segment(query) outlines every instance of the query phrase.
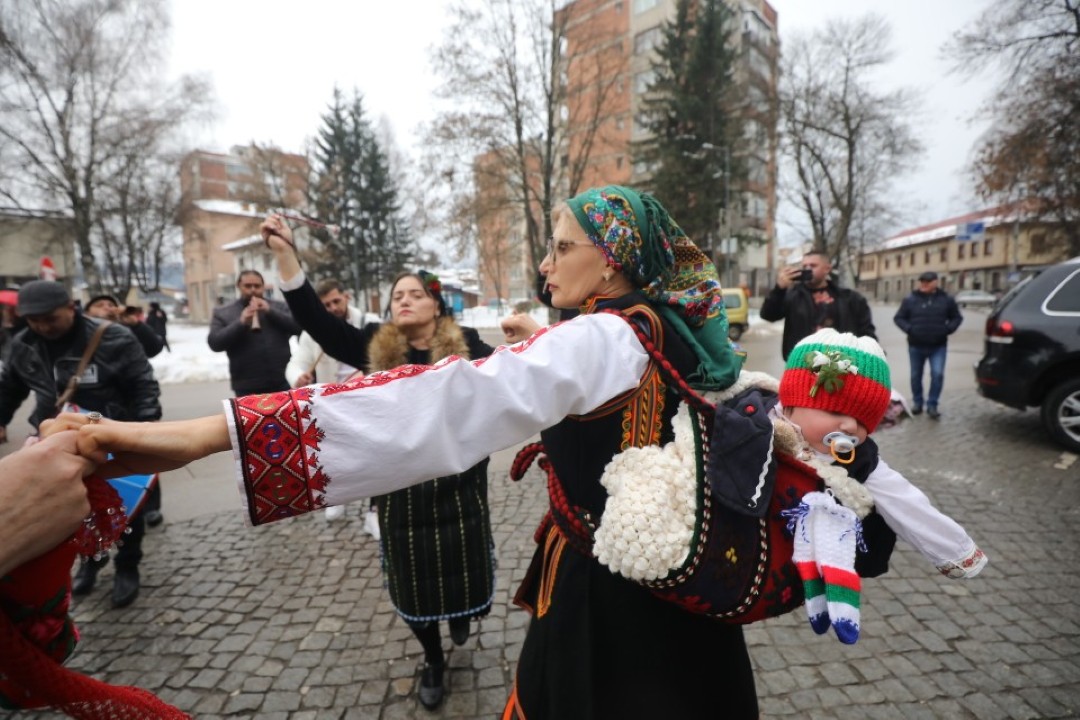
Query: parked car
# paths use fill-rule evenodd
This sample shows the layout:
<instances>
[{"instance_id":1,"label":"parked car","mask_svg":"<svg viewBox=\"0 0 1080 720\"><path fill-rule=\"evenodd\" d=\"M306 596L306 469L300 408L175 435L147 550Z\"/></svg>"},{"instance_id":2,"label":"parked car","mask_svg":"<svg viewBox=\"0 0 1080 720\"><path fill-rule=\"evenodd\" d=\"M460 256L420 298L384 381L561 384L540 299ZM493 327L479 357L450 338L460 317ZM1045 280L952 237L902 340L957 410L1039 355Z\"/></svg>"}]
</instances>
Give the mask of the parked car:
<instances>
[{"instance_id":1,"label":"parked car","mask_svg":"<svg viewBox=\"0 0 1080 720\"><path fill-rule=\"evenodd\" d=\"M1054 440L1074 452L1080 452L1080 256L1046 268L1021 282L996 304L986 320L984 354L974 367L979 392L987 398L1015 408L1040 407L1042 422Z\"/></svg>"},{"instance_id":2,"label":"parked car","mask_svg":"<svg viewBox=\"0 0 1080 720\"><path fill-rule=\"evenodd\" d=\"M965 308L969 306L980 307L989 307L995 304L998 298L994 294L981 290L963 290L956 293L955 300L961 308Z\"/></svg>"},{"instance_id":3,"label":"parked car","mask_svg":"<svg viewBox=\"0 0 1080 720\"><path fill-rule=\"evenodd\" d=\"M749 302L746 292L740 287L733 288L723 288L722 292L729 326L729 339L737 341L749 326Z\"/></svg>"}]
</instances>

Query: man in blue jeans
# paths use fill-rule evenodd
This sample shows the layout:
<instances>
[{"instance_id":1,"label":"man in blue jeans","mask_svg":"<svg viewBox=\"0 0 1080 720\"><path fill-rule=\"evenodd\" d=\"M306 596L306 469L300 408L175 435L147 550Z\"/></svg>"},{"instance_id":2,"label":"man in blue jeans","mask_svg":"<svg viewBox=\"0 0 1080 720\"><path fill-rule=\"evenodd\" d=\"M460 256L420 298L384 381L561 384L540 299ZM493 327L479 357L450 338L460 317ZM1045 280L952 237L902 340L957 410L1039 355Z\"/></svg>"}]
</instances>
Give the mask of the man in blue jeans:
<instances>
[{"instance_id":1,"label":"man in blue jeans","mask_svg":"<svg viewBox=\"0 0 1080 720\"><path fill-rule=\"evenodd\" d=\"M930 387L926 402L927 414L934 419L940 418L939 402L943 386L948 336L957 330L963 320L955 300L938 286L938 275L932 271L927 271L918 276L918 287L903 300L893 322L907 335L911 373L912 414L920 415L924 405L923 376L925 363L930 362Z\"/></svg>"}]
</instances>

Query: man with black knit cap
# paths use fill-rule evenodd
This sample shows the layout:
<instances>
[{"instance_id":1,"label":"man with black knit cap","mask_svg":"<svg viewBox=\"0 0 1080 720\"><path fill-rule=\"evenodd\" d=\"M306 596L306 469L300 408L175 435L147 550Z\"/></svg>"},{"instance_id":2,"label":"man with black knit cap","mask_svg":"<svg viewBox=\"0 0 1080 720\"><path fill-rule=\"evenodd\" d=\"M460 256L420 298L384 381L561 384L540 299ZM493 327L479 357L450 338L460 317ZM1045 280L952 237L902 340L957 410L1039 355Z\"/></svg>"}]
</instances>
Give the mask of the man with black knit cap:
<instances>
[{"instance_id":1,"label":"man with black knit cap","mask_svg":"<svg viewBox=\"0 0 1080 720\"><path fill-rule=\"evenodd\" d=\"M89 347L102 321L84 315L77 310L66 288L59 282L38 280L25 284L18 292L17 310L29 325L12 339L11 353L0 374L0 443L7 440L6 427L18 408L32 391L37 405L29 419L36 431L42 421L57 414L57 402L78 370L85 350ZM118 324L109 324L103 329L99 343L86 364L68 401L83 409L96 411L111 419L135 421L155 421L161 418L160 389L143 348L132 333ZM116 556L112 603L115 608L132 604L138 595L140 583L138 566L142 556L141 543L146 528L142 513L136 513L130 520L130 530ZM73 594L86 594L93 588L97 573L106 561L83 562L73 584Z\"/></svg>"}]
</instances>

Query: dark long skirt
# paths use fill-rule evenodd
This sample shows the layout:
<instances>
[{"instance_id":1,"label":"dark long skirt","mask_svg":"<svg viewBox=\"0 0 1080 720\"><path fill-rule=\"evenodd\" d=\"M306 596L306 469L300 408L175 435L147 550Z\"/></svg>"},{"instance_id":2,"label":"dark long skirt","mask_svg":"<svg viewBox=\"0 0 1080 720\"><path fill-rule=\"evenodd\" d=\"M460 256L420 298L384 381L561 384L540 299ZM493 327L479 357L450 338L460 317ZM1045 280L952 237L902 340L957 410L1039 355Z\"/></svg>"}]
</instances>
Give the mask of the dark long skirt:
<instances>
[{"instance_id":1,"label":"dark long skirt","mask_svg":"<svg viewBox=\"0 0 1080 720\"><path fill-rule=\"evenodd\" d=\"M479 617L489 612L494 592L494 561L487 493L487 459L464 473L436 479L377 498L381 535L383 570L392 603L403 618L411 622L421 622L459 617Z\"/></svg>"},{"instance_id":2,"label":"dark long skirt","mask_svg":"<svg viewBox=\"0 0 1080 720\"><path fill-rule=\"evenodd\" d=\"M755 683L741 626L720 623L659 599L643 587L618 576L568 545L559 531L551 527L539 549L517 599L533 613L518 665L515 687L504 714L505 720L574 720L684 718L712 718L728 720L752 720L758 717Z\"/></svg>"}]
</instances>

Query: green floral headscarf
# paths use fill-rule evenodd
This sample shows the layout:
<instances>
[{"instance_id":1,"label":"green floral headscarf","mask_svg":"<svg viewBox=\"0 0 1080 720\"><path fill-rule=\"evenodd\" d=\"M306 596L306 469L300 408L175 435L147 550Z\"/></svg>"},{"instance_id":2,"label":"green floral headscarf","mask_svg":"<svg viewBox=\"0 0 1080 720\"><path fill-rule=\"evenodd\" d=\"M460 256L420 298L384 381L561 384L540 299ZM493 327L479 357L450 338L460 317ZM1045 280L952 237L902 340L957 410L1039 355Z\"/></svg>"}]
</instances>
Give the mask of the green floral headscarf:
<instances>
[{"instance_id":1,"label":"green floral headscarf","mask_svg":"<svg viewBox=\"0 0 1080 720\"><path fill-rule=\"evenodd\" d=\"M653 196L626 187L611 185L587 190L567 201L576 219L592 242L602 251L612 267L624 274L677 330L699 358L699 369L687 380L696 388L709 390L722 389L734 384L744 360L731 345L719 278L714 265L689 238Z\"/></svg>"}]
</instances>

